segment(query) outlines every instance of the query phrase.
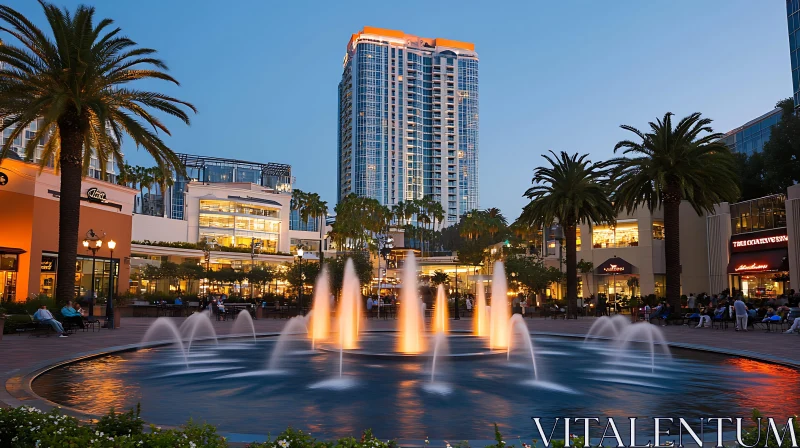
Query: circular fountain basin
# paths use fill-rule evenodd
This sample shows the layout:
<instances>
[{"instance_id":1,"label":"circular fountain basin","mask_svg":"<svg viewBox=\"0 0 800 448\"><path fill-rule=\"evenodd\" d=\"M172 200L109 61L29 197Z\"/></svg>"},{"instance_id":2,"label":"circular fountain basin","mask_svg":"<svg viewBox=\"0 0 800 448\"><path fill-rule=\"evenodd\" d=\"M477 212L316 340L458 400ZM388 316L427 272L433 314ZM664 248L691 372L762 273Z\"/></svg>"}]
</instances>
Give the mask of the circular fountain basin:
<instances>
[{"instance_id":1,"label":"circular fountain basin","mask_svg":"<svg viewBox=\"0 0 800 448\"><path fill-rule=\"evenodd\" d=\"M800 377L796 370L762 362L702 352L673 349L670 356L633 344L622 355L613 342L532 335L538 376L534 378L529 350L519 341L510 357L495 355L479 339L457 334L447 337L452 356L437 356L435 373L430 355L406 356L395 353L396 334L383 332L365 333L360 348L342 356L329 348L312 350L309 340L302 335L289 342L277 368L268 371L267 363L277 338L220 340L218 344L196 340L187 359L174 345L119 353L73 363L49 371L33 380L33 392L55 403L92 414L104 414L109 408L126 409L141 403L144 419L160 425L179 425L190 419L212 423L232 440L247 441L277 433L290 426L311 432L314 437L331 438L355 435L370 427L380 439L396 438L413 444L425 440L490 440L493 436L493 424L498 423L507 440L540 438L530 417L551 418L569 416L612 416L623 420L630 416L671 415L688 419L718 415L749 415L754 405L765 415L783 419L800 407L800 391L775 384L796 384Z\"/></svg>"}]
</instances>

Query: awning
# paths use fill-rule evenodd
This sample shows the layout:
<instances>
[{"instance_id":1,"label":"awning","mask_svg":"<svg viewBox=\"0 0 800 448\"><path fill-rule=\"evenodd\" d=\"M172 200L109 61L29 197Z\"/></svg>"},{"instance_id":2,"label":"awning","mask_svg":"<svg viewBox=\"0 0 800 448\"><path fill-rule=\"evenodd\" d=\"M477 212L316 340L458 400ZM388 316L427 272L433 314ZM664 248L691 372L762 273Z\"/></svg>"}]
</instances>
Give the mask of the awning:
<instances>
[{"instance_id":1,"label":"awning","mask_svg":"<svg viewBox=\"0 0 800 448\"><path fill-rule=\"evenodd\" d=\"M770 272L785 271L789 271L788 258L788 249L778 249L774 250L736 253L732 254L727 271L732 274L743 273Z\"/></svg>"},{"instance_id":2,"label":"awning","mask_svg":"<svg viewBox=\"0 0 800 448\"><path fill-rule=\"evenodd\" d=\"M5 247L0 247L0 254L13 254L17 255L21 254L26 253L26 251L22 249L17 248Z\"/></svg>"},{"instance_id":3,"label":"awning","mask_svg":"<svg viewBox=\"0 0 800 448\"><path fill-rule=\"evenodd\" d=\"M600 264L596 269L596 274L600 275L627 274L633 274L633 265L621 258L617 257L613 257Z\"/></svg>"}]
</instances>

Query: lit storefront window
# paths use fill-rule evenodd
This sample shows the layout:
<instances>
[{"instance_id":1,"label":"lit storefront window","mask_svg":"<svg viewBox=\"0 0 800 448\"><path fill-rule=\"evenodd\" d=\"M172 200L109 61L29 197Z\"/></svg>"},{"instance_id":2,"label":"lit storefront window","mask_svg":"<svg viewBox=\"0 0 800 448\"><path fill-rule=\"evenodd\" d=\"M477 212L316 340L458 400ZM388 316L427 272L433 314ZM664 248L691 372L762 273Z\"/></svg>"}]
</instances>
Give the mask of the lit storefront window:
<instances>
[{"instance_id":1,"label":"lit storefront window","mask_svg":"<svg viewBox=\"0 0 800 448\"><path fill-rule=\"evenodd\" d=\"M218 244L224 246L245 248L249 247L254 237L262 241L261 253L276 253L278 249L279 236L281 229L281 223L277 219L279 215L279 209L231 201L213 200L200 200L199 228L199 240L216 238Z\"/></svg>"},{"instance_id":2,"label":"lit storefront window","mask_svg":"<svg viewBox=\"0 0 800 448\"><path fill-rule=\"evenodd\" d=\"M594 226L592 236L593 244L593 248L609 248L638 246L639 238L638 224L637 220L622 220L617 222L616 226L599 225Z\"/></svg>"},{"instance_id":3,"label":"lit storefront window","mask_svg":"<svg viewBox=\"0 0 800 448\"><path fill-rule=\"evenodd\" d=\"M652 229L652 235L653 239L658 240L664 240L664 224L663 220L653 220Z\"/></svg>"}]
</instances>

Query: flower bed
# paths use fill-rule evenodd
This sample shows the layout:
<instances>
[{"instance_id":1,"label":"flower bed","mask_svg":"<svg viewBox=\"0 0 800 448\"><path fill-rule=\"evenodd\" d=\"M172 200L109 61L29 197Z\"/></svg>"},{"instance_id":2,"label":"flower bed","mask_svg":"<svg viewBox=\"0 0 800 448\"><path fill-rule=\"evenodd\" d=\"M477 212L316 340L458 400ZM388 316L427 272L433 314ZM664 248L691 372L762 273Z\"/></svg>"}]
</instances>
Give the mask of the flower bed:
<instances>
[{"instance_id":1,"label":"flower bed","mask_svg":"<svg viewBox=\"0 0 800 448\"><path fill-rule=\"evenodd\" d=\"M229 446L225 438L219 435L213 425L199 424L190 421L178 429L165 429L152 425L147 426L140 416L139 408L123 413L115 413L113 409L93 425L83 423L75 418L61 414L57 408L48 413L26 405L18 408L0 408L0 448L25 448L34 447L65 448L69 447L138 448L223 448ZM310 434L290 428L266 442L249 444L249 448L388 448L396 446L392 441L383 442L375 438L369 430L364 432L361 439L345 438L330 442L317 441Z\"/></svg>"}]
</instances>

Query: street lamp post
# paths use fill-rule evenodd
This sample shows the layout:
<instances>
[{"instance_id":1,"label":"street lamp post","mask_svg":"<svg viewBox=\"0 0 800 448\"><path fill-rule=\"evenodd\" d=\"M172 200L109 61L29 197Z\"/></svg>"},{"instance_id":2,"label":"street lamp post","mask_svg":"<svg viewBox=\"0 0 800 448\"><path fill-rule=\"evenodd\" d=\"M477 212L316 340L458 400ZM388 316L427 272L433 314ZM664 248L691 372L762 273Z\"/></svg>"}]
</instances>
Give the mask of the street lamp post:
<instances>
[{"instance_id":1,"label":"street lamp post","mask_svg":"<svg viewBox=\"0 0 800 448\"><path fill-rule=\"evenodd\" d=\"M106 328L111 329L115 329L114 318L113 298L114 278L114 264L113 253L117 243L113 240L109 240L107 244L110 251L110 261L109 284L108 296L106 308Z\"/></svg>"},{"instance_id":2,"label":"street lamp post","mask_svg":"<svg viewBox=\"0 0 800 448\"><path fill-rule=\"evenodd\" d=\"M455 284L454 307L454 320L460 320L459 311L459 306L458 283L458 258L456 257L452 259L456 263L455 268Z\"/></svg>"},{"instance_id":3,"label":"street lamp post","mask_svg":"<svg viewBox=\"0 0 800 448\"><path fill-rule=\"evenodd\" d=\"M256 250L260 251L262 244L262 240L259 238L253 238L251 241L251 271L255 266ZM251 294L251 299L254 298L254 289L252 284L250 284Z\"/></svg>"},{"instance_id":4,"label":"street lamp post","mask_svg":"<svg viewBox=\"0 0 800 448\"><path fill-rule=\"evenodd\" d=\"M300 273L300 282L298 294L298 315L302 314L303 286L304 288L304 274L302 268L302 262L304 251L302 246L298 246L297 251L298 262Z\"/></svg>"},{"instance_id":5,"label":"street lamp post","mask_svg":"<svg viewBox=\"0 0 800 448\"><path fill-rule=\"evenodd\" d=\"M204 243L203 249L206 265L206 277L205 281L206 287L205 296L207 300L209 293L209 282L208 274L210 267L210 261L211 251L217 244L217 240L213 237L210 241L206 238L204 239L205 245Z\"/></svg>"},{"instance_id":6,"label":"street lamp post","mask_svg":"<svg viewBox=\"0 0 800 448\"><path fill-rule=\"evenodd\" d=\"M94 311L93 313L95 290L95 271L96 253L102 246L102 237L98 235L91 228L87 233L86 238L82 241L84 248L92 252L92 265L91 284L89 300L89 317L93 317Z\"/></svg>"}]
</instances>

